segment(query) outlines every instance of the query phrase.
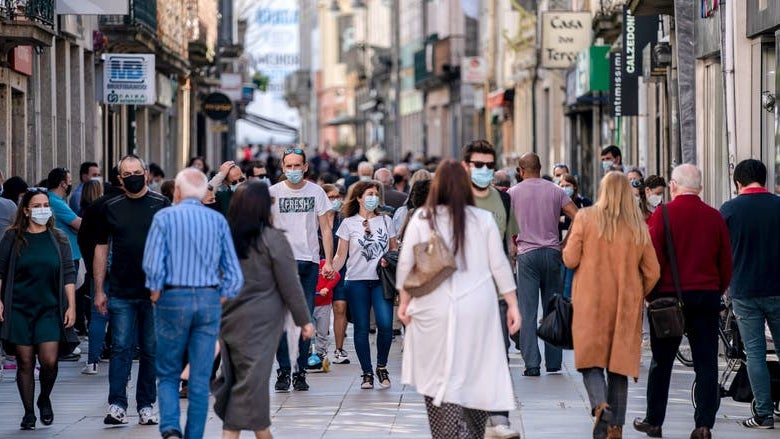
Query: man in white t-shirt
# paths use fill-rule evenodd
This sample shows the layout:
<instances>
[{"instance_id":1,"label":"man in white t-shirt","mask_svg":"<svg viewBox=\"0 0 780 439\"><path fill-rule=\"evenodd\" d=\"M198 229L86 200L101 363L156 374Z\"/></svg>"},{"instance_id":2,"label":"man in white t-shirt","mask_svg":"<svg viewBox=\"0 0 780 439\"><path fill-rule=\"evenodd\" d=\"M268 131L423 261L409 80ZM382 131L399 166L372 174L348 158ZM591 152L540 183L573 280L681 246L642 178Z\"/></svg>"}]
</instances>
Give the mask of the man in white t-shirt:
<instances>
[{"instance_id":1,"label":"man in white t-shirt","mask_svg":"<svg viewBox=\"0 0 780 439\"><path fill-rule=\"evenodd\" d=\"M298 148L291 148L284 151L282 159L282 169L287 179L270 187L269 191L273 200L272 213L274 226L284 231L298 265L298 272L310 312L313 313L316 284L318 279L320 254L318 235L318 228L321 233L325 260L322 271L326 277L332 276L333 238L331 227L327 217L331 204L324 190L319 186L303 178L308 169L305 152ZM279 365L275 387L276 392L289 392L291 377L291 367L286 336L283 336L276 354ZM300 339L296 373L292 374L293 388L300 391L309 390L305 371L311 341Z\"/></svg>"}]
</instances>

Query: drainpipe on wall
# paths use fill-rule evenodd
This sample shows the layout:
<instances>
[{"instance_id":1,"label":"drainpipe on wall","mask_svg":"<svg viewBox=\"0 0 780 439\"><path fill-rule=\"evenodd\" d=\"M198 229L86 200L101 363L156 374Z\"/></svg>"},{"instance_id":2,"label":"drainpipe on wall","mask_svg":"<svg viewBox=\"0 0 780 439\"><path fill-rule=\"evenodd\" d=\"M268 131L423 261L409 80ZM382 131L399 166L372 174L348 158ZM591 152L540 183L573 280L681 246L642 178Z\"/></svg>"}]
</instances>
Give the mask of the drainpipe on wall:
<instances>
[{"instance_id":1,"label":"drainpipe on wall","mask_svg":"<svg viewBox=\"0 0 780 439\"><path fill-rule=\"evenodd\" d=\"M719 15L721 23L721 51L724 89L725 97L724 101L726 122L726 139L728 150L727 170L730 183L736 163L736 123L735 100L734 52L734 4L731 2L724 2L723 9ZM729 200L734 196L733 191L729 189Z\"/></svg>"}]
</instances>

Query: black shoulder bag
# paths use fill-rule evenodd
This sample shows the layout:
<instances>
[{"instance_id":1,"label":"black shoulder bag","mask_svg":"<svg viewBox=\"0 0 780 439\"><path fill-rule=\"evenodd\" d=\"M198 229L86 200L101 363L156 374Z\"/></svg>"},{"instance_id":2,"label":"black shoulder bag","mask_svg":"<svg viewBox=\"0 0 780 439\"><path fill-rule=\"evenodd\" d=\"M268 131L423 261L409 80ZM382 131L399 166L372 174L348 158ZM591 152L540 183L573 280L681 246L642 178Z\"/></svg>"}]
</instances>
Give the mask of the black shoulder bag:
<instances>
[{"instance_id":1,"label":"black shoulder bag","mask_svg":"<svg viewBox=\"0 0 780 439\"><path fill-rule=\"evenodd\" d=\"M667 209L665 203L662 208L666 239L667 254L675 287L676 297L664 297L658 298L649 303L648 308L648 312L649 318L652 324L654 333L657 338L665 338L682 337L685 332L685 323L680 281L678 268Z\"/></svg>"}]
</instances>

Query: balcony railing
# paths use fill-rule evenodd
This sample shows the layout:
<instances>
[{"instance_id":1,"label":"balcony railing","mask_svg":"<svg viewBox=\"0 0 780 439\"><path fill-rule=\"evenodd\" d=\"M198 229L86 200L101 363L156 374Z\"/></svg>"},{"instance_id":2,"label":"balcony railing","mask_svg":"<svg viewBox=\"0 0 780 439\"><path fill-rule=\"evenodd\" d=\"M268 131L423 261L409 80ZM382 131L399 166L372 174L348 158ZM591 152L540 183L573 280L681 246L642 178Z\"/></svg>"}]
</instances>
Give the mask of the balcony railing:
<instances>
[{"instance_id":1,"label":"balcony railing","mask_svg":"<svg viewBox=\"0 0 780 439\"><path fill-rule=\"evenodd\" d=\"M54 27L55 11L55 0L4 0L3 7L3 15L13 20L23 17L27 20L40 23L49 27Z\"/></svg>"},{"instance_id":2,"label":"balcony railing","mask_svg":"<svg viewBox=\"0 0 780 439\"><path fill-rule=\"evenodd\" d=\"M129 0L129 15L100 15L100 24L110 26L139 24L148 28L151 32L156 33L157 27L157 0Z\"/></svg>"}]
</instances>

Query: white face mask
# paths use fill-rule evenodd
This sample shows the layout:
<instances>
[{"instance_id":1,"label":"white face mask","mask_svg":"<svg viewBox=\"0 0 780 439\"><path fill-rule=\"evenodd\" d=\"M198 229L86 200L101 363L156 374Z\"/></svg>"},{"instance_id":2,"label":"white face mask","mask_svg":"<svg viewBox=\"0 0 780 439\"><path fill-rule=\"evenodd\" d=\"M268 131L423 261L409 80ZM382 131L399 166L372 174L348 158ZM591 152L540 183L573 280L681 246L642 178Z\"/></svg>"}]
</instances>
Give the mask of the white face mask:
<instances>
[{"instance_id":1,"label":"white face mask","mask_svg":"<svg viewBox=\"0 0 780 439\"><path fill-rule=\"evenodd\" d=\"M662 203L662 196L657 194L652 194L647 197L648 204L652 207L655 208Z\"/></svg>"},{"instance_id":2,"label":"white face mask","mask_svg":"<svg viewBox=\"0 0 780 439\"><path fill-rule=\"evenodd\" d=\"M32 208L30 217L32 221L39 225L46 225L52 215L51 207L41 207L39 208Z\"/></svg>"}]
</instances>

